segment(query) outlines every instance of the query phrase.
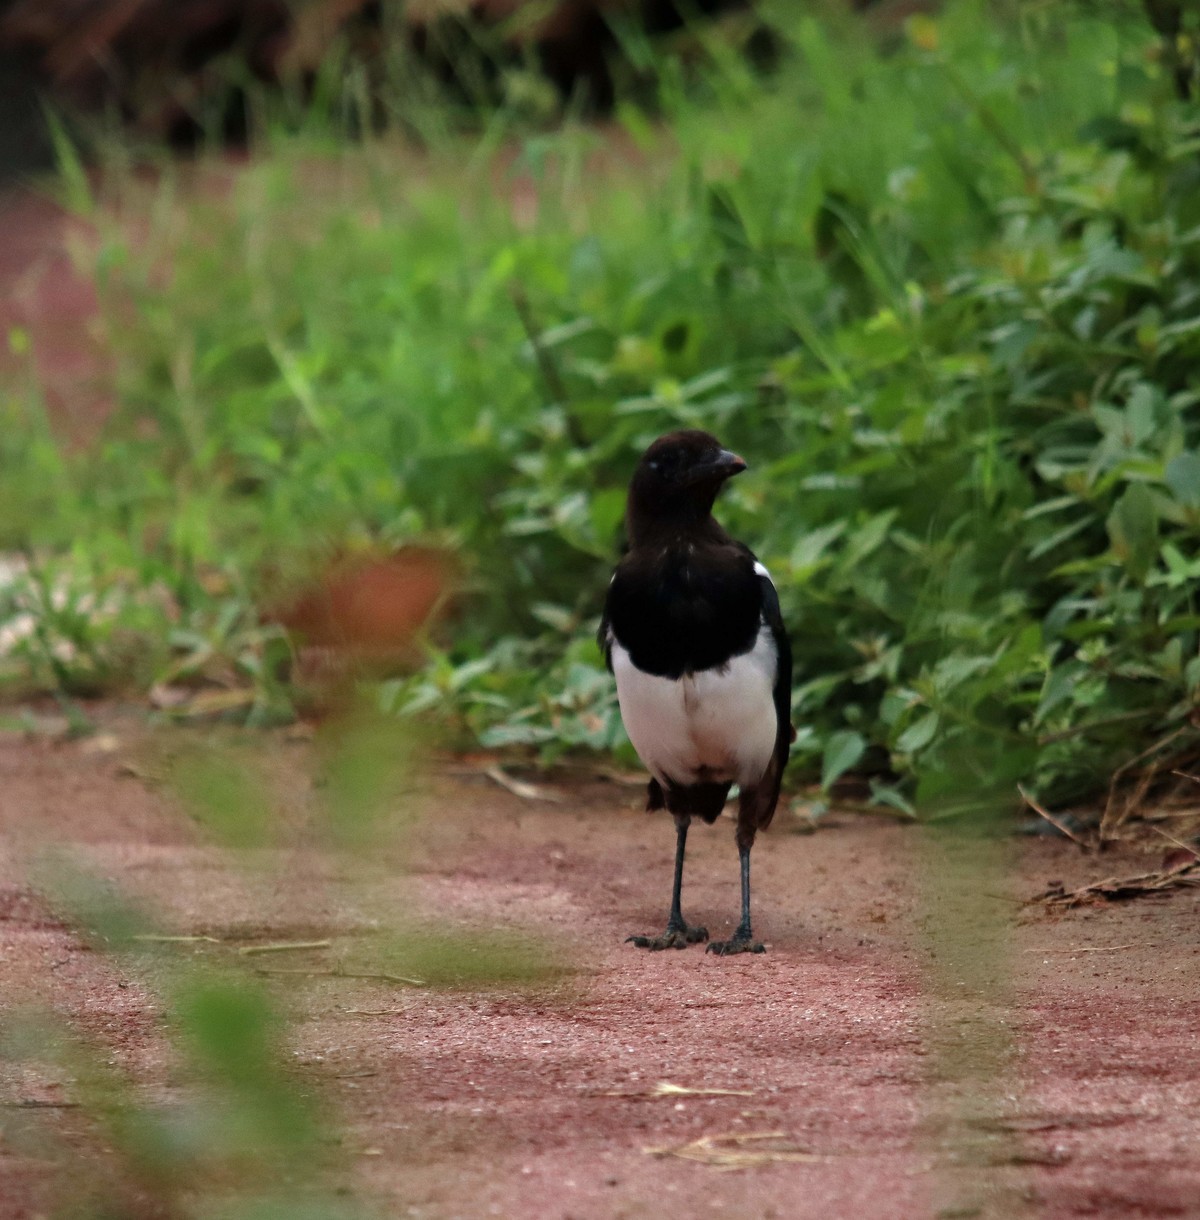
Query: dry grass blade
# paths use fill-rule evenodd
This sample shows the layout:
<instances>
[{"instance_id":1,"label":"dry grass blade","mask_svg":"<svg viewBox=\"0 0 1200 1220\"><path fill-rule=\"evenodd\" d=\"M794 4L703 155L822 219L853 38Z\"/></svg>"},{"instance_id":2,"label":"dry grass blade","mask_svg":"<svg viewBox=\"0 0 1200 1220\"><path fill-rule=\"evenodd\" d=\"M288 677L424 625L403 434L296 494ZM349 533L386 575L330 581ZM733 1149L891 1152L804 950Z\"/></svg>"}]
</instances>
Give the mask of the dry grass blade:
<instances>
[{"instance_id":1,"label":"dry grass blade","mask_svg":"<svg viewBox=\"0 0 1200 1220\"><path fill-rule=\"evenodd\" d=\"M379 972L356 972L339 969L281 968L260 967L255 967L255 973L266 976L327 977L386 982L395 984L421 987L428 986L427 981L418 978Z\"/></svg>"},{"instance_id":2,"label":"dry grass blade","mask_svg":"<svg viewBox=\"0 0 1200 1220\"><path fill-rule=\"evenodd\" d=\"M643 1149L647 1154L658 1157L673 1157L700 1162L724 1170L751 1168L782 1162L817 1163L828 1158L810 1152L792 1143L785 1132L769 1132L717 1134L702 1136L686 1144Z\"/></svg>"},{"instance_id":3,"label":"dry grass blade","mask_svg":"<svg viewBox=\"0 0 1200 1220\"><path fill-rule=\"evenodd\" d=\"M1193 848L1175 836L1156 826L1150 828L1161 837L1165 839L1175 847L1185 852L1195 853Z\"/></svg>"},{"instance_id":4,"label":"dry grass blade","mask_svg":"<svg viewBox=\"0 0 1200 1220\"><path fill-rule=\"evenodd\" d=\"M1061 954L1096 953L1122 951L1142 947L1156 947L1150 942L1135 942L1133 943L1111 946L1091 946L1064 948L1029 948L1025 952L1048 955Z\"/></svg>"},{"instance_id":5,"label":"dry grass blade","mask_svg":"<svg viewBox=\"0 0 1200 1220\"><path fill-rule=\"evenodd\" d=\"M677 1085L667 1081L660 1081L650 1089L642 1090L619 1090L605 1091L594 1095L607 1097L656 1098L694 1096L729 1096L752 1097L754 1091L707 1087L693 1088Z\"/></svg>"},{"instance_id":6,"label":"dry grass blade","mask_svg":"<svg viewBox=\"0 0 1200 1220\"><path fill-rule=\"evenodd\" d=\"M527 800L538 800L558 804L562 799L559 795L537 785L516 779L508 774L499 766L486 768L484 774L494 782L514 795Z\"/></svg>"},{"instance_id":7,"label":"dry grass blade","mask_svg":"<svg viewBox=\"0 0 1200 1220\"><path fill-rule=\"evenodd\" d=\"M256 693L251 687L228 689L205 689L191 695L183 702L166 706L162 709L175 718L183 720L213 717L240 710L253 704L256 698Z\"/></svg>"},{"instance_id":8,"label":"dry grass blade","mask_svg":"<svg viewBox=\"0 0 1200 1220\"><path fill-rule=\"evenodd\" d=\"M21 1099L14 1101L8 1101L0 1102L0 1107L16 1109L72 1109L81 1107L81 1103L76 1101L39 1099Z\"/></svg>"},{"instance_id":9,"label":"dry grass blade","mask_svg":"<svg viewBox=\"0 0 1200 1220\"><path fill-rule=\"evenodd\" d=\"M653 1095L662 1097L671 1096L741 1096L748 1097L753 1096L752 1090L740 1090L704 1087L696 1088L676 1085L667 1081L657 1082L653 1090Z\"/></svg>"},{"instance_id":10,"label":"dry grass blade","mask_svg":"<svg viewBox=\"0 0 1200 1220\"><path fill-rule=\"evenodd\" d=\"M1181 737L1193 731L1190 725L1184 725L1174 730L1139 753L1116 770L1111 777L1108 795L1098 831L1098 841L1102 845L1115 839L1118 829L1140 809L1152 784L1164 770L1173 770L1170 759L1161 757L1139 773L1136 769L1148 759L1152 759ZM1120 799L1126 779L1132 773L1137 773L1138 777L1132 792Z\"/></svg>"},{"instance_id":11,"label":"dry grass blade","mask_svg":"<svg viewBox=\"0 0 1200 1220\"><path fill-rule=\"evenodd\" d=\"M330 948L332 942L326 939L321 941L293 942L283 942L254 945L240 947L237 951L239 955L247 956L298 951L320 950Z\"/></svg>"},{"instance_id":12,"label":"dry grass blade","mask_svg":"<svg viewBox=\"0 0 1200 1220\"><path fill-rule=\"evenodd\" d=\"M1018 785L1018 792L1026 804L1061 833L1076 843L1081 847L1086 849L1088 845L1085 840L1072 831L1066 824L1050 813L1028 794L1022 786Z\"/></svg>"},{"instance_id":13,"label":"dry grass blade","mask_svg":"<svg viewBox=\"0 0 1200 1220\"><path fill-rule=\"evenodd\" d=\"M136 934L130 938L138 942L156 943L208 943L219 944L223 943L219 938L203 934L183 935L151 934Z\"/></svg>"}]
</instances>

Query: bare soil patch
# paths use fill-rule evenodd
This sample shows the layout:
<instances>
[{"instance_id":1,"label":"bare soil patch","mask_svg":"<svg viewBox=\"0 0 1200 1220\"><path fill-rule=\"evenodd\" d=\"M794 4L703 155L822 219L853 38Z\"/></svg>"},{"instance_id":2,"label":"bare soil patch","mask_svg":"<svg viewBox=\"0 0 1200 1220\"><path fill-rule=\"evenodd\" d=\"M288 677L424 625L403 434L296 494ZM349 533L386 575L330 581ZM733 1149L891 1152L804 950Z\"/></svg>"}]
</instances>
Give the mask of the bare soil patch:
<instances>
[{"instance_id":1,"label":"bare soil patch","mask_svg":"<svg viewBox=\"0 0 1200 1220\"><path fill-rule=\"evenodd\" d=\"M698 950L650 954L623 943L626 934L656 929L665 917L673 843L669 821L639 812L635 791L603 782L558 787L559 804L524 800L480 776L438 773L421 785L397 845L366 868L313 843L295 843L256 863L210 845L145 767L127 765L164 745L132 718L114 717L104 743L0 736L0 948L6 1005L40 1002L99 1047L149 1096L170 1101L175 1081L152 980L87 945L35 889L28 863L51 842L156 912L177 933L264 940L331 939L334 954L254 962L322 969L417 916L450 929L518 930L570 970L544 986L421 989L322 974L265 976L293 1015L293 1068L345 1133L333 1188L388 1215L586 1218L731 1215L759 1217L1194 1216L1200 1192L1200 1021L1196 1001L1199 893L1053 912L1015 902L1047 888L1153 866L1143 855L1086 857L1064 840L1021 840L1002 893L978 893L978 909L996 910L991 940L954 942L966 969L944 963L931 890L943 859L924 831L862 816L834 816L813 836L784 814L756 848L756 926L770 947L766 956L719 959ZM47 1214L68 1176L65 1164L13 1139L30 1103L67 1156L98 1157L87 1114L71 1107L71 1085L7 1066L0 1101L0 1218ZM735 922L738 877L730 822L690 842L684 909L718 936ZM312 798L309 743L281 734L271 740L283 802L300 809Z\"/></svg>"}]
</instances>

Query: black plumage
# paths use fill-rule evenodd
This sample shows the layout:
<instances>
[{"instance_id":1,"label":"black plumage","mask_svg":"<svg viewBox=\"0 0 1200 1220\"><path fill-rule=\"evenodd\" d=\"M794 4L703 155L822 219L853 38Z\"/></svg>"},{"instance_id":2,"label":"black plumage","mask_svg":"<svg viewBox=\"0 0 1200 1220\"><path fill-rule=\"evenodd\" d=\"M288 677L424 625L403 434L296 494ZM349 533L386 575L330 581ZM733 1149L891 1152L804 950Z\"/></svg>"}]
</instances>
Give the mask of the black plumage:
<instances>
[{"instance_id":1,"label":"black plumage","mask_svg":"<svg viewBox=\"0 0 1200 1220\"><path fill-rule=\"evenodd\" d=\"M720 814L733 783L740 785L736 837L742 872L742 921L730 940L708 945L715 953L762 952L751 931L749 861L756 833L772 821L793 734L790 723L791 652L774 584L748 547L730 537L710 514L724 480L745 469L745 463L706 432L686 429L660 438L644 453L631 482L626 518L630 547L611 580L600 630L600 644L617 681L622 714L631 740L650 773L648 809L667 809L676 817L677 845L672 905L667 928L661 936L634 936L630 941L647 948L681 947L707 938L707 930L686 924L680 910L682 870L688 826L694 815L711 824Z\"/></svg>"}]
</instances>

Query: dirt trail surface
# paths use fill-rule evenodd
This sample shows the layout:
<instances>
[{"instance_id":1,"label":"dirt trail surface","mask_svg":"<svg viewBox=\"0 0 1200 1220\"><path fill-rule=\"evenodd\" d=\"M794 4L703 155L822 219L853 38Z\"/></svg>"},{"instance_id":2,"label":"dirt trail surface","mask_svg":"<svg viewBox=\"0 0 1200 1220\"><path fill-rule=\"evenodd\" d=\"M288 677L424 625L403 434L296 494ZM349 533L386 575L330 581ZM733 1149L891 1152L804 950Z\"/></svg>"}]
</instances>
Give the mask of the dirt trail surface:
<instances>
[{"instance_id":1,"label":"dirt trail surface","mask_svg":"<svg viewBox=\"0 0 1200 1220\"><path fill-rule=\"evenodd\" d=\"M834 816L814 835L786 812L755 849L757 929L769 953L722 960L695 949L650 954L623 943L625 934L657 929L664 919L674 838L668 820L639 812L636 791L607 782L552 787L557 803L524 799L462 769L422 781L395 848L364 866L309 843L247 858L209 845L154 775L154 760L183 735L147 732L128 716L81 742L0 733L0 968L6 1005L40 1004L89 1040L149 1098L168 1103L179 1088L150 971L93 948L33 885L28 868L49 844L156 912L166 930L233 941L329 938L333 948L303 959L318 970L340 955L369 962L375 940L419 914L453 930L515 929L571 969L544 986L420 989L348 977L267 976L266 983L293 1014L291 1068L344 1131L332 1188L378 1215L425 1217L655 1217L1194 1216L1200 1214L1200 1019L1196 1003L1200 894L1183 889L1162 901L1077 910L1055 919L1012 902L1059 878L1069 883L1146 868L1146 856L1086 858L1064 841L1023 839L996 892L962 891L986 918L947 941L936 886L954 859L919 831L868 817ZM0 1064L0 1218L50 1215L68 1169L101 1157L85 1109L71 1109L72 1080ZM718 936L732 927L738 897L731 824L723 820L690 842L684 912ZM314 797L311 744L283 732L268 739L282 805L300 810ZM29 1106L60 1146L56 1156L14 1137ZM719 1153L769 1150L771 1156L722 1167ZM656 1095L661 1083L729 1093ZM209 942L170 947L183 955L211 951Z\"/></svg>"}]
</instances>

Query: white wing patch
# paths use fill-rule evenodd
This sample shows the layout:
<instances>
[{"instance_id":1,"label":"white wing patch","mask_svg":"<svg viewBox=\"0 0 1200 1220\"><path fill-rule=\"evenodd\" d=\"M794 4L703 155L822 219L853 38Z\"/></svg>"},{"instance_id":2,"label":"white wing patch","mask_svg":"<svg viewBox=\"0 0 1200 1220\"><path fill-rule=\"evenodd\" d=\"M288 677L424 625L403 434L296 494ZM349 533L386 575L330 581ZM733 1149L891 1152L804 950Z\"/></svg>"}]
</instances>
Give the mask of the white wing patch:
<instances>
[{"instance_id":1,"label":"white wing patch","mask_svg":"<svg viewBox=\"0 0 1200 1220\"><path fill-rule=\"evenodd\" d=\"M770 574L767 568L760 561L756 560L754 564L754 570L755 574L761 577L765 577L769 582L771 579Z\"/></svg>"},{"instance_id":2,"label":"white wing patch","mask_svg":"<svg viewBox=\"0 0 1200 1220\"><path fill-rule=\"evenodd\" d=\"M688 784L701 781L737 782L746 787L760 780L772 757L778 732L773 693L778 652L769 628L763 623L753 648L719 667L672 679L639 671L625 648L613 638L611 654L623 722L640 759L660 783Z\"/></svg>"}]
</instances>

